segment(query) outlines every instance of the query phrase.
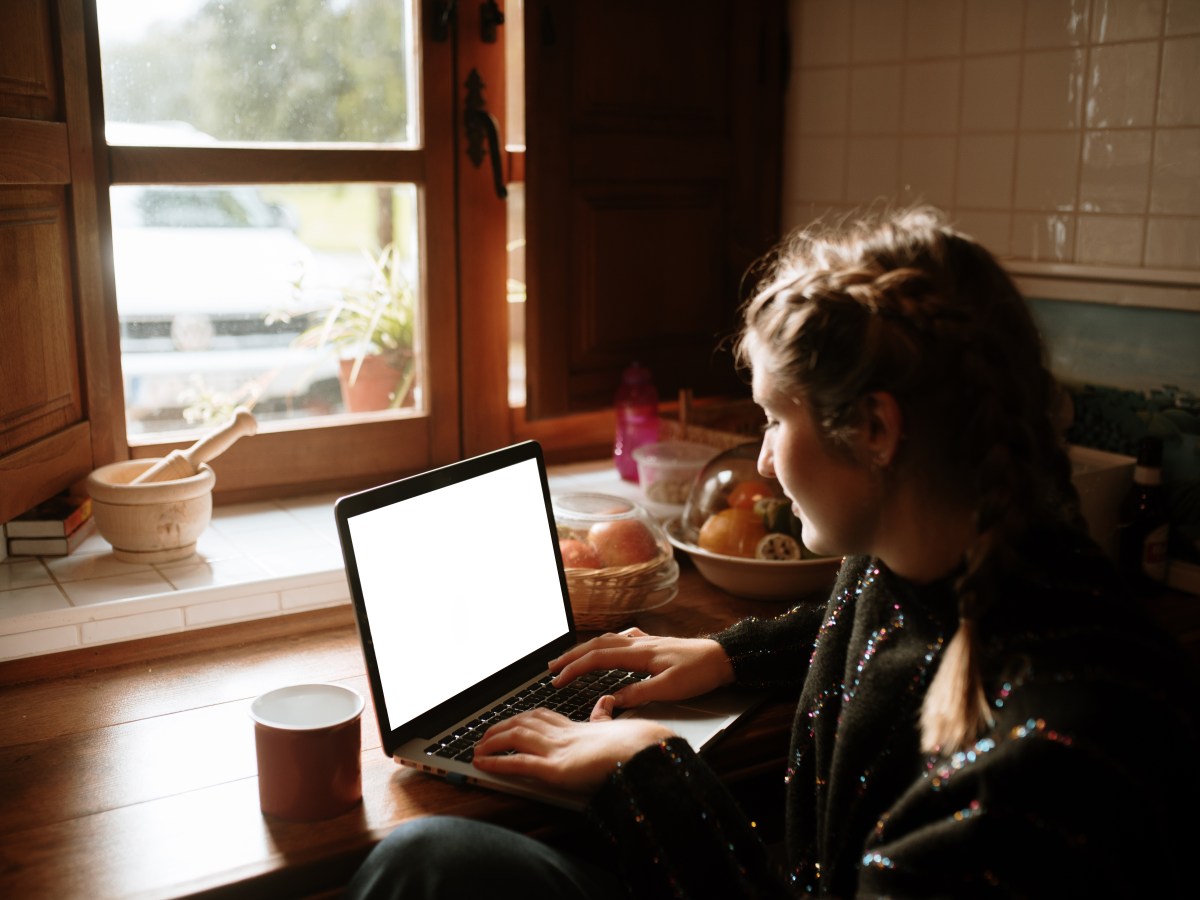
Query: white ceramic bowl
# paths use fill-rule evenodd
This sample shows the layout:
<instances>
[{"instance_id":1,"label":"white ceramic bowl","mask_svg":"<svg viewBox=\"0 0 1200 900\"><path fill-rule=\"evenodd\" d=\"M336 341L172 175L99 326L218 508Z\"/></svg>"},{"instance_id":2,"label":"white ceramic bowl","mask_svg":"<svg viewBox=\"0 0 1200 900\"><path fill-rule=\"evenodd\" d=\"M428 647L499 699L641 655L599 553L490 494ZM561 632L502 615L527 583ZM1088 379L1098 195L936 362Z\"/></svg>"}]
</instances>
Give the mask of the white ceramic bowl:
<instances>
[{"instance_id":1,"label":"white ceramic bowl","mask_svg":"<svg viewBox=\"0 0 1200 900\"><path fill-rule=\"evenodd\" d=\"M734 595L751 599L792 601L817 592L827 594L831 589L842 560L838 557L789 561L752 559L712 553L686 541L682 535L681 521L677 518L666 523L666 533L672 545L688 554L703 577L713 585Z\"/></svg>"}]
</instances>

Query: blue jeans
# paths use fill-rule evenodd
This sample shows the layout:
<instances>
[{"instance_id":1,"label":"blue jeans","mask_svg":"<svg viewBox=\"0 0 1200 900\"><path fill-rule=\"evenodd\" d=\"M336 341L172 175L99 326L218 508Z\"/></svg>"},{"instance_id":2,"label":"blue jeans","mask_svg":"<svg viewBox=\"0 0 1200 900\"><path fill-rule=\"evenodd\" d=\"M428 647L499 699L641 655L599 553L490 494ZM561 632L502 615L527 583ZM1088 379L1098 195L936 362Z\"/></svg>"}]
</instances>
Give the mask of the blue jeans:
<instances>
[{"instance_id":1,"label":"blue jeans","mask_svg":"<svg viewBox=\"0 0 1200 900\"><path fill-rule=\"evenodd\" d=\"M614 874L522 834L485 822L449 816L433 816L412 820L399 826L371 852L350 882L344 895L348 898L476 898L480 897L575 898L582 900L609 900L630 896L620 879Z\"/></svg>"}]
</instances>

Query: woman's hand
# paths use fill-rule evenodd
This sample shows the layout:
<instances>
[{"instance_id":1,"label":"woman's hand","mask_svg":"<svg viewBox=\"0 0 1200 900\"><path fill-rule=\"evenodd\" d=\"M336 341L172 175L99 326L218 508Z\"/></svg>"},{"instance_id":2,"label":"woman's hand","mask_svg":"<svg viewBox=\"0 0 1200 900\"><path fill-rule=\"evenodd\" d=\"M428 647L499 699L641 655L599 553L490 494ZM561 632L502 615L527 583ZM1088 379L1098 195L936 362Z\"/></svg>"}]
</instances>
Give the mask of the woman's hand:
<instances>
[{"instance_id":1,"label":"woman's hand","mask_svg":"<svg viewBox=\"0 0 1200 900\"><path fill-rule=\"evenodd\" d=\"M597 701L589 722L575 722L557 712L541 708L518 714L490 728L475 747L473 763L480 770L497 774L532 778L566 790L589 795L595 792L614 769L642 749L672 736L673 732L663 724L648 719L630 718L613 720L614 699L610 694Z\"/></svg>"},{"instance_id":2,"label":"woman's hand","mask_svg":"<svg viewBox=\"0 0 1200 900\"><path fill-rule=\"evenodd\" d=\"M604 634L570 650L548 663L549 670L557 673L553 683L558 688L591 670L617 669L649 673L649 678L623 688L614 695L616 707L631 708L656 700L680 700L698 696L734 681L733 668L723 648L714 640L703 638L688 639L650 636L635 627L618 634Z\"/></svg>"}]
</instances>

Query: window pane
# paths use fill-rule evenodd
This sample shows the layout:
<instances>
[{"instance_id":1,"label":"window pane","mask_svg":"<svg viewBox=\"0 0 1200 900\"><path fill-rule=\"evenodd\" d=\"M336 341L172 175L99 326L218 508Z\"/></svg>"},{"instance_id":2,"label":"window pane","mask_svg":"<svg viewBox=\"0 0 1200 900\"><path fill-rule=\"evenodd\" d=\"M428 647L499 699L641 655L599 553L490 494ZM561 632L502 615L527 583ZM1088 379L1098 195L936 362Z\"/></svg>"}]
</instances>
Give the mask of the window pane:
<instances>
[{"instance_id":1,"label":"window pane","mask_svg":"<svg viewBox=\"0 0 1200 900\"><path fill-rule=\"evenodd\" d=\"M524 406L526 401L525 310L527 291L525 265L525 182L510 182L508 186L507 213L507 297L509 330L508 349L508 400L510 407Z\"/></svg>"},{"instance_id":2,"label":"window pane","mask_svg":"<svg viewBox=\"0 0 1200 900\"><path fill-rule=\"evenodd\" d=\"M412 3L391 0L98 0L105 111L110 143L191 145L212 142L361 142L415 145L418 139ZM173 139L127 127L124 123L155 123L172 130Z\"/></svg>"},{"instance_id":3,"label":"window pane","mask_svg":"<svg viewBox=\"0 0 1200 900\"><path fill-rule=\"evenodd\" d=\"M515 152L524 151L526 143L525 131L524 46L524 0L510 0L506 5L506 25L503 31L505 46L505 139L507 149Z\"/></svg>"},{"instance_id":4,"label":"window pane","mask_svg":"<svg viewBox=\"0 0 1200 900\"><path fill-rule=\"evenodd\" d=\"M215 425L240 404L251 406L260 421L372 410L423 408L418 354L422 345L417 232L418 191L415 185L116 186L111 189L114 257L129 435ZM357 397L372 384L379 391L374 398Z\"/></svg>"}]
</instances>

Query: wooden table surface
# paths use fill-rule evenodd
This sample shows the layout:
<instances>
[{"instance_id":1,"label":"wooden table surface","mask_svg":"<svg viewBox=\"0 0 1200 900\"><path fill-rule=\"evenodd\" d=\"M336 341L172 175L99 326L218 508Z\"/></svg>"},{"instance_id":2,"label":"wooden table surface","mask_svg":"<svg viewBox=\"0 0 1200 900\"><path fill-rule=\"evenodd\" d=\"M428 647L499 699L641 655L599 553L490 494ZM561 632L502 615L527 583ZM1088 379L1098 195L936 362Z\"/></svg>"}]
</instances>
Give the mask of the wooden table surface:
<instances>
[{"instance_id":1,"label":"wooden table surface","mask_svg":"<svg viewBox=\"0 0 1200 900\"><path fill-rule=\"evenodd\" d=\"M325 681L349 685L370 698L365 669L349 606L303 614L0 664L0 897L111 898L213 895L273 897L334 895L373 845L403 820L436 812L487 819L544 837L568 830L579 821L569 812L470 786L458 786L400 767L383 754L370 702L363 717L363 804L348 814L318 823L296 824L265 818L259 810L253 728L247 712L251 699L267 690L296 682ZM679 594L670 605L636 620L647 632L692 635L710 632L746 615L775 615L785 608L777 603L736 599L707 585L690 565L683 566ZM765 772L780 773L794 706L781 700L767 704L708 753L713 766L732 781Z\"/></svg>"}]
</instances>

